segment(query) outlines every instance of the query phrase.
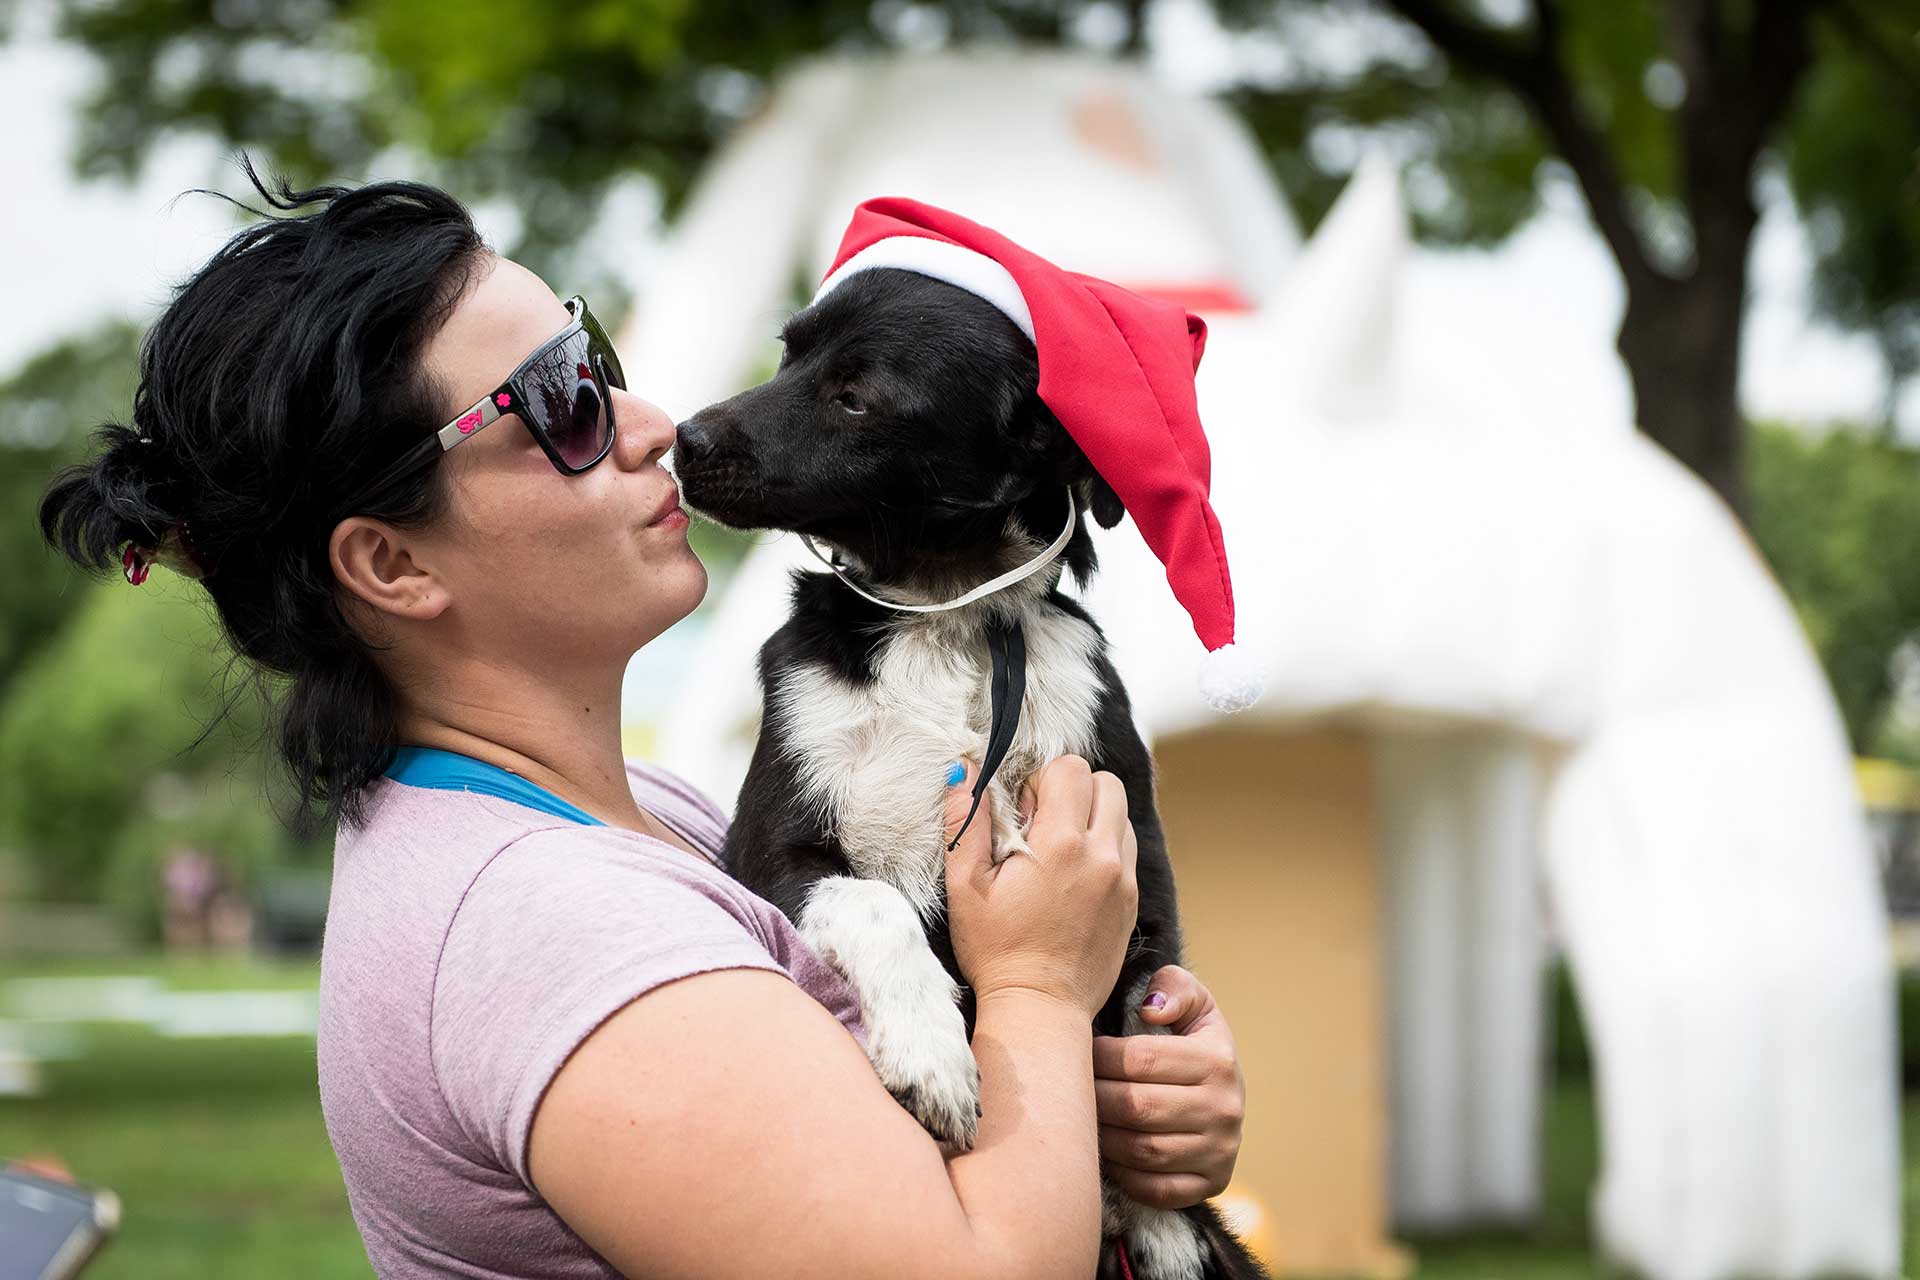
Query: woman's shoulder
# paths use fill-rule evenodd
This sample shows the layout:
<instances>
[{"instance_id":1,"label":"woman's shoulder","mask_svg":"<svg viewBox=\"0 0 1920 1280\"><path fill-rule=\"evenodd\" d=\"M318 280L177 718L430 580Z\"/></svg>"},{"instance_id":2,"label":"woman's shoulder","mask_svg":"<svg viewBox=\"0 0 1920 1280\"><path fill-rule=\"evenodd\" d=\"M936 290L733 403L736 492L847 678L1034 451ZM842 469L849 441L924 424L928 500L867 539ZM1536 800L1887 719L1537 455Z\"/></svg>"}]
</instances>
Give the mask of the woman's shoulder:
<instances>
[{"instance_id":1,"label":"woman's shoulder","mask_svg":"<svg viewBox=\"0 0 1920 1280\"><path fill-rule=\"evenodd\" d=\"M691 842L717 859L721 853L730 819L724 809L702 790L681 776L655 763L630 757L626 762L629 784L638 803L687 837Z\"/></svg>"},{"instance_id":2,"label":"woman's shoulder","mask_svg":"<svg viewBox=\"0 0 1920 1280\"><path fill-rule=\"evenodd\" d=\"M433 1073L454 1113L494 1163L526 1180L525 1141L539 1099L555 1071L578 1044L611 1014L654 988L693 975L721 969L758 968L788 975L770 924L722 874L652 841L613 828L572 826L532 830L488 860L465 893L448 928L432 977L430 1050Z\"/></svg>"}]
</instances>

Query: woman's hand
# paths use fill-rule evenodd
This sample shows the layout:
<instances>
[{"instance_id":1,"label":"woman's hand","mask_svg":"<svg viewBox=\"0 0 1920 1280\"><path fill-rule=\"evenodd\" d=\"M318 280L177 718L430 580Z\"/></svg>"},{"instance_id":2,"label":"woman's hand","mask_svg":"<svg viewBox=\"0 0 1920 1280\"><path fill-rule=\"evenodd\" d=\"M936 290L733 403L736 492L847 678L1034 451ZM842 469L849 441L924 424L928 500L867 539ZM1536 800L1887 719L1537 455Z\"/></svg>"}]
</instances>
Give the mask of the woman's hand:
<instances>
[{"instance_id":1,"label":"woman's hand","mask_svg":"<svg viewBox=\"0 0 1920 1280\"><path fill-rule=\"evenodd\" d=\"M1240 1145L1245 1093L1231 1030L1207 988L1191 973L1175 965L1155 972L1140 1017L1150 1025L1171 1027L1171 1033L1094 1038L1093 1051L1099 1146L1103 1172L1135 1201L1157 1208L1178 1210L1222 1192L1230 1179Z\"/></svg>"},{"instance_id":2,"label":"woman's hand","mask_svg":"<svg viewBox=\"0 0 1920 1280\"><path fill-rule=\"evenodd\" d=\"M1105 1002L1116 981L1137 914L1137 842L1128 816L1125 788L1112 773L1093 771L1084 759L1069 755L1054 759L1033 777L1034 810L1027 838L1030 854L1010 857L995 867L990 858L991 815L986 801L956 848L947 853L946 874L950 935L958 964L982 1005L1004 993L1030 993L1065 1002L1092 1017ZM946 827L949 841L966 813L977 765L965 760L947 794Z\"/></svg>"}]
</instances>

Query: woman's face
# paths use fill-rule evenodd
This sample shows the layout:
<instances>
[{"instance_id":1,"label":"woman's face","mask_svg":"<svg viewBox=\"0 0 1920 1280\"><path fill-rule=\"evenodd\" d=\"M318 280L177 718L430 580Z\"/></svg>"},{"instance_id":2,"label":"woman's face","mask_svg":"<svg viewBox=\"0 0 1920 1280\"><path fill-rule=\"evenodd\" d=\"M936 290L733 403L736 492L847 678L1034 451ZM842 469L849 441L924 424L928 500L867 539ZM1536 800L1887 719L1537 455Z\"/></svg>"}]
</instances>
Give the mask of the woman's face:
<instances>
[{"instance_id":1,"label":"woman's face","mask_svg":"<svg viewBox=\"0 0 1920 1280\"><path fill-rule=\"evenodd\" d=\"M572 477L558 473L518 415L504 416L444 455L450 502L442 519L409 537L449 594L437 643L451 643L480 660L555 672L624 662L633 652L692 611L706 592L706 571L690 549L675 482L659 464L674 440L674 424L661 410L632 393L609 387L617 428L613 451L590 471ZM446 392L446 420L488 394L529 355L569 323L567 308L537 276L510 260L484 258L468 291L424 353L425 367Z\"/></svg>"}]
</instances>

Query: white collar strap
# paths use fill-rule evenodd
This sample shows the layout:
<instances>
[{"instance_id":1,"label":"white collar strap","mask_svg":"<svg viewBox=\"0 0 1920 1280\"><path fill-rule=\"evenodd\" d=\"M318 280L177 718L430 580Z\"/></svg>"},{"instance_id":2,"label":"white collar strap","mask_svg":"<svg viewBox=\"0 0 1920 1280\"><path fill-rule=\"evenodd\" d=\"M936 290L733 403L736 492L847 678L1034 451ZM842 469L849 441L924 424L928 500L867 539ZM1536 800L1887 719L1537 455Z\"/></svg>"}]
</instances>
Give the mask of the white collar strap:
<instances>
[{"instance_id":1,"label":"white collar strap","mask_svg":"<svg viewBox=\"0 0 1920 1280\"><path fill-rule=\"evenodd\" d=\"M855 593L869 602L895 610L914 613L932 613L954 610L978 601L1027 579L1048 566L1063 553L1078 527L1078 507L1073 491L1071 487L1067 488L1068 518L1063 529L1050 545L1032 560L972 589L960 597L941 603L928 605L908 604L885 599L866 591L831 558L822 552L811 537L803 533L799 535L806 548Z\"/></svg>"}]
</instances>

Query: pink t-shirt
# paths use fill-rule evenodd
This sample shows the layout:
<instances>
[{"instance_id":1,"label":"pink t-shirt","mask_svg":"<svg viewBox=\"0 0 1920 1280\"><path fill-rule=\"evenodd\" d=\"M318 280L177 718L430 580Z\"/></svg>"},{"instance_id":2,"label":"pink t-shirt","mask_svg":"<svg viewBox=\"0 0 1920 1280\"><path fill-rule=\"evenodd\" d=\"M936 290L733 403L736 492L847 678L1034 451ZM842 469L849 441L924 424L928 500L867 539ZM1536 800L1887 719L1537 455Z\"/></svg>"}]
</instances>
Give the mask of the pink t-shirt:
<instances>
[{"instance_id":1,"label":"pink t-shirt","mask_svg":"<svg viewBox=\"0 0 1920 1280\"><path fill-rule=\"evenodd\" d=\"M664 842L624 829L580 825L496 797L415 787L384 778L374 785L364 823L338 834L321 972L318 1065L322 1111L370 1259L380 1277L612 1277L618 1274L548 1208L527 1177L527 1144L533 1116L545 1089L572 1051L609 1016L654 987L694 973L747 966L785 973L864 1041L857 1001L843 981L809 950L782 914L716 868ZM727 819L708 799L661 770L630 763L629 777L637 802L697 848L718 857Z\"/></svg>"}]
</instances>

